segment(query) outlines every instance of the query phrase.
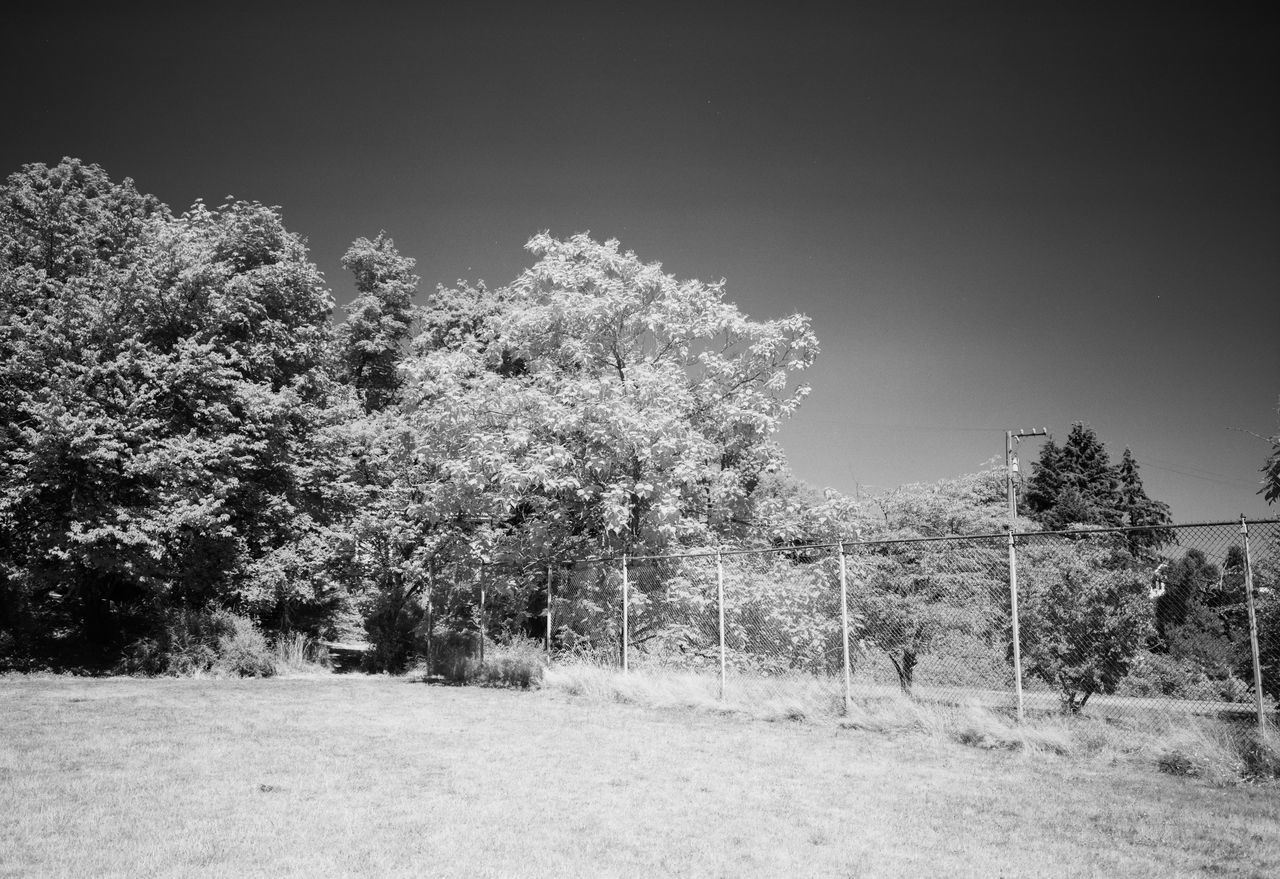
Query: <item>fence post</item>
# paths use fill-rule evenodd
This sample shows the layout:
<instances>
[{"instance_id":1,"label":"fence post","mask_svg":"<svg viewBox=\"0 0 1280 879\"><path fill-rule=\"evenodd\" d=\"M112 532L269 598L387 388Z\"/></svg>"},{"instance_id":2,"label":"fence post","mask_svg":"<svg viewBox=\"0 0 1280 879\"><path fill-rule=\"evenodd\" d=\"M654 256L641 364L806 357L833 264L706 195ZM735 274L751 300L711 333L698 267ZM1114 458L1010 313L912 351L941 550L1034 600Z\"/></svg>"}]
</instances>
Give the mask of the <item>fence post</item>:
<instances>
[{"instance_id":1,"label":"fence post","mask_svg":"<svg viewBox=\"0 0 1280 879\"><path fill-rule=\"evenodd\" d=\"M629 643L629 584L627 554L623 553L621 562L622 567L622 668L625 674L629 669L628 647Z\"/></svg>"},{"instance_id":2,"label":"fence post","mask_svg":"<svg viewBox=\"0 0 1280 879\"><path fill-rule=\"evenodd\" d=\"M483 563L477 569L477 574L479 581L479 597L480 603L479 608L480 612L479 617L480 626L479 651L479 659L482 664L484 662L485 640L487 625L485 606L485 585L483 569Z\"/></svg>"},{"instance_id":3,"label":"fence post","mask_svg":"<svg viewBox=\"0 0 1280 879\"><path fill-rule=\"evenodd\" d=\"M851 669L849 645L849 625L847 601L847 581L846 558L844 542L839 543L839 575L841 611L844 684L844 712L847 717L851 710Z\"/></svg>"},{"instance_id":4,"label":"fence post","mask_svg":"<svg viewBox=\"0 0 1280 879\"><path fill-rule=\"evenodd\" d=\"M722 702L725 698L726 680L725 616L723 567L721 551L719 546L716 551L717 586L718 590L719 636L720 682L720 692L719 697Z\"/></svg>"},{"instance_id":5,"label":"fence post","mask_svg":"<svg viewBox=\"0 0 1280 879\"><path fill-rule=\"evenodd\" d=\"M1019 724L1024 721L1024 711L1022 685L1022 671L1021 662L1016 563L1015 544L1013 527L1009 527L1007 532L1012 631L1012 637L1016 715Z\"/></svg>"},{"instance_id":6,"label":"fence post","mask_svg":"<svg viewBox=\"0 0 1280 879\"><path fill-rule=\"evenodd\" d=\"M547 577L545 649L549 656L551 651L553 593L554 573L554 564L549 561L547 571Z\"/></svg>"},{"instance_id":7,"label":"fence post","mask_svg":"<svg viewBox=\"0 0 1280 879\"><path fill-rule=\"evenodd\" d=\"M1245 516L1241 514L1241 532L1244 546L1245 588L1250 637L1251 654L1254 680L1254 690L1258 727L1260 732L1265 732L1266 722L1263 700L1263 684L1261 670L1257 623L1253 587L1252 568L1247 523Z\"/></svg>"}]
</instances>

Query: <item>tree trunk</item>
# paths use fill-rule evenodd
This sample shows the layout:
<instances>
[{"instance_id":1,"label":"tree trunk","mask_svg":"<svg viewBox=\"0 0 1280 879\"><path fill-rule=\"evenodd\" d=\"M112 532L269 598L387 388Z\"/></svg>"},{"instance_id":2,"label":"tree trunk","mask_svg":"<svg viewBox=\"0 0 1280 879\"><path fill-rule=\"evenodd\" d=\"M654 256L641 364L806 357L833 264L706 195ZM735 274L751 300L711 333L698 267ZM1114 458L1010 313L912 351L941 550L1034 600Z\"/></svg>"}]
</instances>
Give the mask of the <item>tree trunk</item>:
<instances>
[{"instance_id":1,"label":"tree trunk","mask_svg":"<svg viewBox=\"0 0 1280 879\"><path fill-rule=\"evenodd\" d=\"M904 649L900 660L892 654L889 657L898 675L900 686L904 694L910 697L912 693L914 670L917 660L917 652Z\"/></svg>"}]
</instances>

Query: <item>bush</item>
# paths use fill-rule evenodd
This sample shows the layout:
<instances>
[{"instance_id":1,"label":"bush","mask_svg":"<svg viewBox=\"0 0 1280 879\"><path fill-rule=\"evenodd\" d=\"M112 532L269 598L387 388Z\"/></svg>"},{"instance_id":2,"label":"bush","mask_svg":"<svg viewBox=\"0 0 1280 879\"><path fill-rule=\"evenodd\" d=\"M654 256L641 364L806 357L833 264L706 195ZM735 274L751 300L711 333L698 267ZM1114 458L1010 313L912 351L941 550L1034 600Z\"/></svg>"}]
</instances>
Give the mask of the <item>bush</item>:
<instances>
[{"instance_id":1,"label":"bush","mask_svg":"<svg viewBox=\"0 0 1280 879\"><path fill-rule=\"evenodd\" d=\"M417 636L425 611L417 598L405 596L401 591L378 592L374 598L365 618L365 637L371 648L366 656L364 664L367 671L397 673L405 670L424 649Z\"/></svg>"},{"instance_id":2,"label":"bush","mask_svg":"<svg viewBox=\"0 0 1280 879\"><path fill-rule=\"evenodd\" d=\"M214 672L251 676L268 676L275 673L276 664L265 638L250 619L219 608L205 609L170 609L162 614L152 635L137 640L126 648L119 670L128 674L185 676Z\"/></svg>"},{"instance_id":3,"label":"bush","mask_svg":"<svg viewBox=\"0 0 1280 879\"><path fill-rule=\"evenodd\" d=\"M230 630L221 636L218 643L218 656L215 666L218 671L243 677L269 677L276 673L276 660L262 632L246 617L230 615L231 621Z\"/></svg>"},{"instance_id":4,"label":"bush","mask_svg":"<svg viewBox=\"0 0 1280 879\"><path fill-rule=\"evenodd\" d=\"M441 626L437 626L432 634L430 654L428 658L428 668L430 673L453 683L464 683L467 679L467 667L472 658L479 655L479 633L459 631Z\"/></svg>"},{"instance_id":5,"label":"bush","mask_svg":"<svg viewBox=\"0 0 1280 879\"><path fill-rule=\"evenodd\" d=\"M1251 685L1228 672L1222 677L1213 677L1195 660L1141 650L1135 657L1127 675L1120 682L1116 691L1119 695L1142 697L1158 697L1196 701L1242 703L1251 701L1253 697Z\"/></svg>"}]
</instances>

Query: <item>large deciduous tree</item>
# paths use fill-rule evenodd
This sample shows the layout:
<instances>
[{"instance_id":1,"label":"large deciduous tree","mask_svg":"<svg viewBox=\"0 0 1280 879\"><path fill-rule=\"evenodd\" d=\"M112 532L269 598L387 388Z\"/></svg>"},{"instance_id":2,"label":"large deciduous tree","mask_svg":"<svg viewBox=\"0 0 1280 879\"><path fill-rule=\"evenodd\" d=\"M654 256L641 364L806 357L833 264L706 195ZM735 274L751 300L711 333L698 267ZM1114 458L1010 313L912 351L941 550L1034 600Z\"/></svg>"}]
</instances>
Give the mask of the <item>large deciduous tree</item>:
<instances>
[{"instance_id":1,"label":"large deciduous tree","mask_svg":"<svg viewBox=\"0 0 1280 879\"><path fill-rule=\"evenodd\" d=\"M725 300L723 282L680 281L611 241L600 243L583 234L562 241L542 233L527 244L537 261L510 284L493 291L482 285L440 290L424 304L421 333L401 367L400 403L375 420L363 447L371 470L383 474L382 520L400 522L402 575L421 580L436 546L462 547L473 559L533 560L679 542L702 543L732 530L761 475L782 465L782 455L772 438L782 420L793 413L808 389L793 380L817 355L817 342L802 315L756 322Z\"/></svg>"},{"instance_id":2,"label":"large deciduous tree","mask_svg":"<svg viewBox=\"0 0 1280 879\"><path fill-rule=\"evenodd\" d=\"M611 241L601 244L582 234L563 241L542 233L527 244L537 261L510 285L490 297L494 307L450 308L447 332L428 322L424 343L406 365L404 420L422 450L424 488L437 517L460 516L483 520L536 548L582 540L595 544L650 546L676 539L699 540L727 530L762 475L783 462L772 435L808 391L791 377L812 364L818 345L803 315L755 322L725 300L723 282L680 281Z\"/></svg>"},{"instance_id":3,"label":"large deciduous tree","mask_svg":"<svg viewBox=\"0 0 1280 879\"><path fill-rule=\"evenodd\" d=\"M340 590L309 561L305 575L277 555L301 540L316 540L326 527L325 491L333 479L324 441L329 396L330 298L300 239L286 230L274 209L239 201L214 210L199 204L179 218L127 181L116 184L98 167L66 159L54 168L32 164L7 180L0 197L0 451L6 466L0 482L0 577L8 615L0 627L53 634L105 659L146 626L160 605L232 602L280 625L318 621ZM281 578L260 576L275 568L290 568Z\"/></svg>"}]
</instances>

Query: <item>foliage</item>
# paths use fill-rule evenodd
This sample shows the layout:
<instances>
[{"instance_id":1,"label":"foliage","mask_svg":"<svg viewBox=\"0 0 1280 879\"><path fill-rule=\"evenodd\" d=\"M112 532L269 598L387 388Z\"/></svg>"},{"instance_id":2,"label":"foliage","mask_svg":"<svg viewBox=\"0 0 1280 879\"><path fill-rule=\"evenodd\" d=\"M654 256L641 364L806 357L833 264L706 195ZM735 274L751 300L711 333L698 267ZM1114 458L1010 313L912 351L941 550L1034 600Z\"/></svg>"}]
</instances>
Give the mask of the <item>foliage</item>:
<instances>
[{"instance_id":1,"label":"foliage","mask_svg":"<svg viewBox=\"0 0 1280 879\"><path fill-rule=\"evenodd\" d=\"M178 218L126 181L116 185L100 168L68 159L53 168L33 164L9 178L0 196L0 452L6 464L0 479L0 589L10 631L41 633L34 650L86 653L86 661L114 661L125 644L145 633L157 608L202 606L209 601L248 606L261 618L289 618L311 604L315 594L284 592L265 602L255 586L254 565L273 565L270 556L322 532L334 509L327 494L335 452L326 432L335 417L329 406L335 392L325 367L331 350L330 297L300 238L285 230L276 211L253 202L233 202L212 210L200 203ZM326 612L316 611L311 625L323 626ZM334 604L330 589L320 602Z\"/></svg>"},{"instance_id":2,"label":"foliage","mask_svg":"<svg viewBox=\"0 0 1280 879\"><path fill-rule=\"evenodd\" d=\"M357 298L346 307L348 318L338 331L338 345L341 352L345 380L360 393L366 412L383 409L394 400L400 384L397 368L404 347L410 336L414 313L413 300L420 279L412 273L415 260L400 256L391 238L381 231L375 239L360 238L353 243L342 259L342 265L354 274Z\"/></svg>"},{"instance_id":3,"label":"foliage","mask_svg":"<svg viewBox=\"0 0 1280 879\"><path fill-rule=\"evenodd\" d=\"M263 634L250 619L219 608L194 610L174 607L158 615L155 631L149 636L137 640L126 649L120 668L126 673L151 675L164 674L182 676L213 672L244 676L265 677L275 675L277 661Z\"/></svg>"},{"instance_id":4,"label":"foliage","mask_svg":"<svg viewBox=\"0 0 1280 879\"><path fill-rule=\"evenodd\" d=\"M1267 504L1275 504L1280 497L1280 431L1267 439L1271 445L1271 449L1260 472L1263 474L1262 485L1258 493L1263 494Z\"/></svg>"},{"instance_id":5,"label":"foliage","mask_svg":"<svg viewBox=\"0 0 1280 879\"><path fill-rule=\"evenodd\" d=\"M1132 557L1123 541L1094 538L1045 538L1018 550L1019 613L1024 671L1060 690L1064 712L1079 712L1093 693L1113 693L1152 631L1152 613L1147 591L1147 575Z\"/></svg>"},{"instance_id":6,"label":"foliage","mask_svg":"<svg viewBox=\"0 0 1280 879\"><path fill-rule=\"evenodd\" d=\"M1164 527L1171 522L1168 505L1147 497L1139 472L1139 466L1131 451L1126 448L1119 465L1113 466L1104 445L1091 428L1080 422L1072 426L1065 443L1059 447L1051 438L1043 445L1039 460L1033 464L1031 476L1026 485L1025 500L1031 518L1048 530L1063 530L1077 524L1102 527L1151 526L1153 530L1129 535L1134 551L1148 551L1173 542L1173 533Z\"/></svg>"},{"instance_id":7,"label":"foliage","mask_svg":"<svg viewBox=\"0 0 1280 879\"><path fill-rule=\"evenodd\" d=\"M1193 656L1170 653L1158 653L1141 650L1136 653L1125 677L1118 683L1116 692L1121 695L1151 698L1164 698L1194 701L1244 703L1252 700L1252 687L1248 681L1235 675L1232 669L1213 664L1208 666Z\"/></svg>"},{"instance_id":8,"label":"foliage","mask_svg":"<svg viewBox=\"0 0 1280 879\"><path fill-rule=\"evenodd\" d=\"M276 659L264 635L251 620L246 617L236 615L231 617L230 630L221 635L218 642L218 656L215 666L220 672L245 677L270 677L276 674Z\"/></svg>"},{"instance_id":9,"label":"foliage","mask_svg":"<svg viewBox=\"0 0 1280 879\"><path fill-rule=\"evenodd\" d=\"M406 595L422 585L434 560L453 557L468 565L510 559L531 564L558 556L586 554L603 546L631 548L697 541L730 530L761 475L782 462L771 436L807 392L790 377L812 363L818 346L803 316L754 322L724 300L723 285L677 280L611 241L601 244L582 234L561 242L544 234L529 241L537 262L511 284L494 292L480 286L437 291L422 311L422 330L400 368L400 402L347 428L353 463L343 481L352 491L354 551L364 590ZM507 593L528 595L537 578L506 584Z\"/></svg>"},{"instance_id":10,"label":"foliage","mask_svg":"<svg viewBox=\"0 0 1280 879\"><path fill-rule=\"evenodd\" d=\"M1173 627L1180 626L1186 621L1194 606L1200 605L1221 580L1221 572L1217 566L1209 562L1202 550L1191 548L1177 561L1163 568L1164 593L1157 598L1155 603L1157 631L1163 636Z\"/></svg>"},{"instance_id":11,"label":"foliage","mask_svg":"<svg viewBox=\"0 0 1280 879\"><path fill-rule=\"evenodd\" d=\"M457 682L490 686L524 689L536 688L541 685L547 662L546 656L541 646L532 640L514 638L511 642L488 645L483 660L477 656L467 657L458 667Z\"/></svg>"},{"instance_id":12,"label":"foliage","mask_svg":"<svg viewBox=\"0 0 1280 879\"><path fill-rule=\"evenodd\" d=\"M903 692L911 692L917 663L950 636L993 637L1005 598L997 585L1005 582L1007 564L1003 541L987 538L946 544L873 542L852 556L850 578L855 585L852 597L863 617L859 624L860 640L885 653L895 667ZM955 535L991 535L1007 522L1003 471L993 466L980 472L932 484L903 486L873 499L881 518L872 534L875 540L892 541Z\"/></svg>"}]
</instances>

